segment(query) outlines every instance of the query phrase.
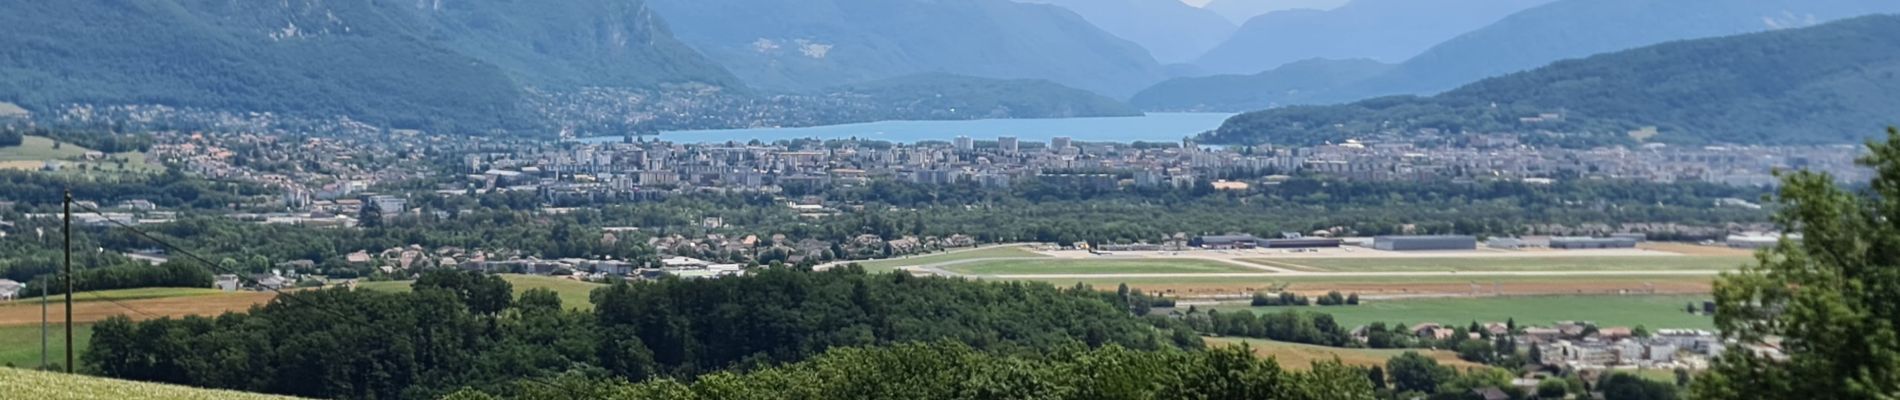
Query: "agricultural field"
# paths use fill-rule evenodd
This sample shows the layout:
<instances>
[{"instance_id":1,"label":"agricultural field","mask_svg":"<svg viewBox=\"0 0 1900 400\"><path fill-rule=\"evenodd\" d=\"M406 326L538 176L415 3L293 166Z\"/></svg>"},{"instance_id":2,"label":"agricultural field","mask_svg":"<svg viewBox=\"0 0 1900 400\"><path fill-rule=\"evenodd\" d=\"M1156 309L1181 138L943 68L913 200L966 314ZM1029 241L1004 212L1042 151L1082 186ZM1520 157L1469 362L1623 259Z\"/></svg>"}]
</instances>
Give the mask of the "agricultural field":
<instances>
[{"instance_id":1,"label":"agricultural field","mask_svg":"<svg viewBox=\"0 0 1900 400\"><path fill-rule=\"evenodd\" d=\"M36 321L31 325L0 326L0 367L11 367L32 368L40 365L41 357L41 328ZM49 327L48 343L48 360L53 363L64 363L63 351L65 342L63 324L54 324ZM90 344L92 324L75 324L74 339L75 355L83 354Z\"/></svg>"},{"instance_id":2,"label":"agricultural field","mask_svg":"<svg viewBox=\"0 0 1900 400\"><path fill-rule=\"evenodd\" d=\"M9 398L49 400L113 400L136 399L173 400L250 400L295 399L291 397L219 390L203 389L182 386L130 381L11 368L0 368L0 392Z\"/></svg>"},{"instance_id":3,"label":"agricultural field","mask_svg":"<svg viewBox=\"0 0 1900 400\"><path fill-rule=\"evenodd\" d=\"M1354 258L1276 258L1244 259L1243 261L1303 270L1330 272L1398 272L1421 271L1499 272L1518 271L1662 271L1685 270L1733 270L1753 259L1745 256L1689 256L1659 255L1655 256L1573 256L1551 257L1376 257Z\"/></svg>"},{"instance_id":4,"label":"agricultural field","mask_svg":"<svg viewBox=\"0 0 1900 400\"><path fill-rule=\"evenodd\" d=\"M1276 359L1281 367L1293 370L1308 370L1314 362L1334 360L1336 358L1347 365L1362 366L1385 366L1388 360L1410 351L1431 357L1441 364L1464 370L1485 367L1482 365L1459 359L1454 352L1443 350L1405 349L1353 349L1281 342L1262 339L1240 338L1205 338L1209 346L1236 346L1245 344L1257 355Z\"/></svg>"},{"instance_id":5,"label":"agricultural field","mask_svg":"<svg viewBox=\"0 0 1900 400\"><path fill-rule=\"evenodd\" d=\"M909 256L901 258L856 262L870 272L888 272L901 267L926 265L965 260L996 258L1039 258L1048 256L1025 249L1020 246L1006 246L1002 247L992 247L968 250L953 251L928 255Z\"/></svg>"},{"instance_id":6,"label":"agricultural field","mask_svg":"<svg viewBox=\"0 0 1900 400\"><path fill-rule=\"evenodd\" d=\"M1705 296L1659 295L1632 295L1628 296L1545 296L1369 300L1358 306L1318 307L1250 307L1240 304L1228 307L1213 307L1222 310L1252 310L1257 313L1274 313L1289 310L1320 312L1330 314L1343 326L1358 326L1376 322L1414 324L1430 322L1464 325L1473 322L1501 322L1514 318L1519 325L1550 325L1560 321L1591 321L1603 326L1644 326L1654 329L1714 329L1713 318L1686 313L1685 308L1690 303L1699 303L1711 299Z\"/></svg>"},{"instance_id":7,"label":"agricultural field","mask_svg":"<svg viewBox=\"0 0 1900 400\"><path fill-rule=\"evenodd\" d=\"M1143 258L1139 259L1071 259L986 261L952 265L943 267L946 271L969 275L1025 275L1048 274L1185 274L1208 273L1265 273L1266 271L1219 261L1192 259Z\"/></svg>"},{"instance_id":8,"label":"agricultural field","mask_svg":"<svg viewBox=\"0 0 1900 400\"><path fill-rule=\"evenodd\" d=\"M219 295L227 293L220 290L205 288L136 288L81 292L76 292L73 297L75 302L111 301L119 301ZM15 303L39 303L39 295L15 300ZM52 302L63 302L65 296L61 293L50 296Z\"/></svg>"},{"instance_id":9,"label":"agricultural field","mask_svg":"<svg viewBox=\"0 0 1900 400\"><path fill-rule=\"evenodd\" d=\"M122 315L141 320L163 317L181 317L187 315L215 316L226 312L243 311L255 305L267 302L275 297L275 293L261 292L242 292L132 299L115 298L111 301L77 301L92 297L83 292L75 296L74 320L81 323L101 321L109 317ZM17 301L0 306L0 326L26 325L39 323L42 311L37 301L31 302ZM50 305L50 312L56 321L63 321L65 308L61 300Z\"/></svg>"},{"instance_id":10,"label":"agricultural field","mask_svg":"<svg viewBox=\"0 0 1900 400\"><path fill-rule=\"evenodd\" d=\"M564 307L571 309L592 310L590 295L593 289L604 286L600 284L553 277L511 274L502 274L501 277L512 285L514 294L518 296L531 289L543 288L555 291L560 298ZM378 282L362 282L357 284L357 289L390 292L406 292L411 290L413 281L382 281Z\"/></svg>"}]
</instances>

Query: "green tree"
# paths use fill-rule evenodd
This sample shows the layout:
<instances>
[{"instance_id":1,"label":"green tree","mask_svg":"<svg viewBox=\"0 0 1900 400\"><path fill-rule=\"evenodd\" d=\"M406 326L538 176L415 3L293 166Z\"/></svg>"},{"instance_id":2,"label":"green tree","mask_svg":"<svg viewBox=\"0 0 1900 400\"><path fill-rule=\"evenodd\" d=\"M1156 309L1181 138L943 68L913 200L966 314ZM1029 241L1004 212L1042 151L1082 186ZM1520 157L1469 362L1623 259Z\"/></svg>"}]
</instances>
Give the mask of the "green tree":
<instances>
[{"instance_id":1,"label":"green tree","mask_svg":"<svg viewBox=\"0 0 1900 400\"><path fill-rule=\"evenodd\" d=\"M1455 371L1448 367L1441 366L1436 360L1418 353L1409 351L1401 355L1388 360L1386 370L1391 379L1395 390L1403 392L1410 391L1424 393L1430 393L1436 391L1440 385L1454 377Z\"/></svg>"},{"instance_id":2,"label":"green tree","mask_svg":"<svg viewBox=\"0 0 1900 400\"><path fill-rule=\"evenodd\" d=\"M1877 172L1869 190L1856 193L1838 187L1830 175L1808 172L1784 173L1777 199L1784 206L1775 219L1785 230L1802 235L1801 240L1786 240L1758 254L1756 263L1715 282L1716 322L1725 335L1748 345L1778 337L1788 358L1780 361L1739 347L1717 360L1708 374L1693 385L1697 397L1705 399L1889 399L1900 397L1900 267L1900 199L1900 131L1890 128L1885 142L1869 142L1869 154L1858 161Z\"/></svg>"},{"instance_id":3,"label":"green tree","mask_svg":"<svg viewBox=\"0 0 1900 400\"><path fill-rule=\"evenodd\" d=\"M1568 394L1568 385L1561 380L1553 379L1549 379L1539 383L1537 387L1536 395L1538 399L1555 400L1564 399Z\"/></svg>"},{"instance_id":4,"label":"green tree","mask_svg":"<svg viewBox=\"0 0 1900 400\"><path fill-rule=\"evenodd\" d=\"M1599 385L1599 389L1603 394L1605 400L1674 400L1679 398L1678 389L1673 385L1667 383L1652 381L1633 375L1625 373L1611 373L1603 378ZM1781 397L1754 397L1758 399L1776 399Z\"/></svg>"},{"instance_id":5,"label":"green tree","mask_svg":"<svg viewBox=\"0 0 1900 400\"><path fill-rule=\"evenodd\" d=\"M359 210L358 221L358 226L365 228L377 228L381 227L383 221L381 208L378 201L365 201Z\"/></svg>"}]
</instances>

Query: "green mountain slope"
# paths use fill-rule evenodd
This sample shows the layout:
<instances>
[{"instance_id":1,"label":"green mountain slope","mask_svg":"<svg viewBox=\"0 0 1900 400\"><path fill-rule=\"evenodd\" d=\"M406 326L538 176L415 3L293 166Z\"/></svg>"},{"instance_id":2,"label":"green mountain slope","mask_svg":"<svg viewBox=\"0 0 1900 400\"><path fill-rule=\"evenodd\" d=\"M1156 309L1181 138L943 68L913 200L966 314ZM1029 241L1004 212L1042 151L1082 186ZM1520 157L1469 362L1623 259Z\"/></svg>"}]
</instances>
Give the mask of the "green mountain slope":
<instances>
[{"instance_id":1,"label":"green mountain slope","mask_svg":"<svg viewBox=\"0 0 1900 400\"><path fill-rule=\"evenodd\" d=\"M1202 139L1211 143L1311 143L1431 128L1447 132L1562 132L1603 141L1620 141L1628 130L1648 126L1660 127L1658 140L1691 143L1839 143L1856 141L1900 121L1900 37L1900 16L1885 15L1857 18L1814 27L1664 44L1557 63L1535 70L1488 79L1433 97L1388 97L1335 106L1288 107L1239 115ZM1562 121L1521 121L1541 113L1562 113Z\"/></svg>"},{"instance_id":2,"label":"green mountain slope","mask_svg":"<svg viewBox=\"0 0 1900 400\"><path fill-rule=\"evenodd\" d=\"M1657 44L1669 41L1713 37L1799 27L1881 12L1900 12L1900 2L1885 0L1564 0L1516 13L1492 25L1444 42L1409 60L1391 72L1311 99L1318 103L1348 101L1384 95L1410 94L1423 95L1435 94L1485 78L1542 67L1554 61Z\"/></svg>"},{"instance_id":3,"label":"green mountain slope","mask_svg":"<svg viewBox=\"0 0 1900 400\"><path fill-rule=\"evenodd\" d=\"M1303 98L1311 93L1333 89L1339 86L1373 77L1390 70L1392 65L1364 59L1350 60L1315 59L1292 63L1273 70L1252 75L1225 75L1171 79L1144 90L1133 97L1129 103L1143 110L1170 111L1238 111L1257 110L1279 106L1291 99Z\"/></svg>"},{"instance_id":4,"label":"green mountain slope","mask_svg":"<svg viewBox=\"0 0 1900 400\"><path fill-rule=\"evenodd\" d=\"M366 0L289 0L281 1L153 0L147 1L77 0L13 4L0 17L0 64L0 98L39 112L69 104L148 104L242 112L265 112L326 117L342 115L382 126L442 130L479 130L520 127L532 118L522 111L524 84L556 86L642 86L665 82L732 83L733 78L675 41L639 1L579 0L546 3L497 0L394 2Z\"/></svg>"},{"instance_id":5,"label":"green mountain slope","mask_svg":"<svg viewBox=\"0 0 1900 400\"><path fill-rule=\"evenodd\" d=\"M669 21L681 39L728 68L750 84L767 89L809 91L834 86L932 72L1001 79L1042 79L1122 98L1164 77L1164 71L1142 47L1096 28L1081 17L1061 7L1000 0L654 0L650 5Z\"/></svg>"},{"instance_id":6,"label":"green mountain slope","mask_svg":"<svg viewBox=\"0 0 1900 400\"><path fill-rule=\"evenodd\" d=\"M910 115L930 119L1038 118L1137 116L1142 114L1130 106L1091 92L1064 86L1044 80L1001 80L942 74L921 74L831 88L827 92L871 98L870 103L888 105L890 114Z\"/></svg>"}]
</instances>

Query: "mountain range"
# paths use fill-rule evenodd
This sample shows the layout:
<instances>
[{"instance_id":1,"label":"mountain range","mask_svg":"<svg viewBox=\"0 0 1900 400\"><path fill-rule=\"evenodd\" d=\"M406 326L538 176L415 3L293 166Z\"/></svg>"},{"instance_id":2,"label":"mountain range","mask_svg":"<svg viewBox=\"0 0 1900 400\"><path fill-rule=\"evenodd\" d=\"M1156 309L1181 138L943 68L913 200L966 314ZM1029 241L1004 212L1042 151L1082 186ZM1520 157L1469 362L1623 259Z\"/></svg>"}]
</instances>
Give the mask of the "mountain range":
<instances>
[{"instance_id":1,"label":"mountain range","mask_svg":"<svg viewBox=\"0 0 1900 400\"><path fill-rule=\"evenodd\" d=\"M359 0L209 1L165 0L134 1L76 0L17 3L0 15L0 48L10 49L0 56L0 99L10 99L30 109L47 110L70 104L157 104L175 107L345 116L392 127L450 129L514 128L531 119L520 107L526 95L522 82L551 85L649 86L664 83L737 84L738 79L675 40L639 1L580 0L533 4L505 1L440 1L424 3Z\"/></svg>"},{"instance_id":2,"label":"mountain range","mask_svg":"<svg viewBox=\"0 0 1900 400\"><path fill-rule=\"evenodd\" d=\"M1175 90L1164 96L1171 101L1155 101L1154 95L1139 95L1141 108L1156 110L1189 109L1231 111L1258 109L1260 105L1332 104L1388 95L1431 95L1482 79L1535 68L1555 61L1679 40L1713 37L1806 26L1844 18L1884 12L1900 12L1900 2L1873 0L1722 0L1693 1L1655 0L1563 0L1511 14L1494 24L1454 37L1384 72L1355 81L1322 80L1310 82L1294 93L1260 79L1247 80L1229 76L1179 79L1158 84L1149 91L1195 86L1197 82L1227 82L1237 85L1198 93ZM1352 76L1364 69L1353 69L1329 76ZM1229 93L1252 91L1253 96L1237 96ZM1314 84L1320 82L1335 85L1330 87Z\"/></svg>"},{"instance_id":3,"label":"mountain range","mask_svg":"<svg viewBox=\"0 0 1900 400\"><path fill-rule=\"evenodd\" d=\"M1252 75L1223 75L1170 79L1137 93L1129 103L1142 110L1165 111L1203 111L1234 112L1258 110L1282 106L1287 99L1300 99L1382 74L1392 69L1393 65L1365 59L1342 60L1312 59L1288 64L1272 70Z\"/></svg>"},{"instance_id":4,"label":"mountain range","mask_svg":"<svg viewBox=\"0 0 1900 400\"><path fill-rule=\"evenodd\" d=\"M1581 145L1614 143L1637 139L1682 143L1744 143L1795 144L1857 142L1900 120L1900 42L1900 16L1878 14L1811 27L1715 38L1673 42L1561 62L1533 70L1486 79L1431 97L1398 96L1372 99L1343 105L1288 107L1239 115L1201 138L1208 143L1315 143L1431 129L1449 133L1516 132L1538 131L1566 133L1531 137ZM1652 138L1624 134L1647 127L1657 128Z\"/></svg>"},{"instance_id":5,"label":"mountain range","mask_svg":"<svg viewBox=\"0 0 1900 400\"><path fill-rule=\"evenodd\" d=\"M1435 45L1461 34L1489 25L1511 14L1552 0L1355 0L1332 10L1290 10L1273 12L1249 19L1226 41L1198 58L1194 63L1210 72L1226 74L1253 74L1296 61L1317 58L1342 59L1364 58L1389 63L1404 61Z\"/></svg>"},{"instance_id":6,"label":"mountain range","mask_svg":"<svg viewBox=\"0 0 1900 400\"><path fill-rule=\"evenodd\" d=\"M1900 12L1900 1L1876 0L1563 0L1517 13L1487 27L1459 36L1428 50L1387 73L1313 98L1308 102L1326 103L1397 94L1434 94L1482 79L1540 67L1555 61L1675 41L1809 26L1834 20L1870 14Z\"/></svg>"},{"instance_id":7,"label":"mountain range","mask_svg":"<svg viewBox=\"0 0 1900 400\"><path fill-rule=\"evenodd\" d=\"M224 120L218 113L272 113L251 119L269 121L346 119L377 127L452 132L530 132L715 128L755 125L843 123L887 119L1128 115L1131 110L1093 94L1045 82L939 78L878 86L875 94L824 92L790 96L753 89L721 65L674 37L668 23L641 0L568 0L552 2L501 0L437 0L418 2L362 0L286 0L265 2L228 0L72 1L17 3L0 16L0 102L18 103L43 120L83 123L100 117L98 106L162 106L169 117L156 120L159 127ZM1101 33L1103 45L1131 54L1137 68L1159 68L1133 45ZM1074 22L1080 18L1054 7L1006 3ZM979 112L923 109L930 104L986 106ZM762 108L772 112L755 116L737 110ZM969 99L944 98L945 94L977 96ZM666 117L691 111L691 118Z\"/></svg>"},{"instance_id":8,"label":"mountain range","mask_svg":"<svg viewBox=\"0 0 1900 400\"><path fill-rule=\"evenodd\" d=\"M1228 38L1237 27L1216 12L1191 6L1178 0L1017 0L1022 2L1051 4L1074 11L1096 26L1119 37L1136 43L1147 49L1156 60L1165 64L1189 62Z\"/></svg>"},{"instance_id":9,"label":"mountain range","mask_svg":"<svg viewBox=\"0 0 1900 400\"><path fill-rule=\"evenodd\" d=\"M1125 97L1163 78L1166 72L1143 47L1095 27L1073 11L1052 5L1020 3L1008 0L652 0L652 6L671 23L678 37L755 86L772 90L803 91L930 72L1005 79L1042 79L1115 97Z\"/></svg>"}]
</instances>

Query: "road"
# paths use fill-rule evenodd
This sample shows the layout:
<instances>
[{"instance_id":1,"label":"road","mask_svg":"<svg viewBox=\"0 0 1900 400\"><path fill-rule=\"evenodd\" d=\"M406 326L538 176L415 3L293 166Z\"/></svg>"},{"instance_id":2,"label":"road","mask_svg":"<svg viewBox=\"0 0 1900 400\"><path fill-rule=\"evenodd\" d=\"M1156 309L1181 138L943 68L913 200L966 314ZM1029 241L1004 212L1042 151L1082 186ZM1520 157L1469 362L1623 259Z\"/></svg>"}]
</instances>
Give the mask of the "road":
<instances>
[{"instance_id":1,"label":"road","mask_svg":"<svg viewBox=\"0 0 1900 400\"><path fill-rule=\"evenodd\" d=\"M1242 262L1236 260L1207 257L1179 257L1185 259L1220 261L1266 271L1259 273L1212 273L1104 274L1029 274L985 275L963 274L944 269L955 265L1006 261L1031 261L1052 259L1039 257L1003 257L959 260L915 266L900 267L901 270L942 276L1018 280L1075 279L1208 278L1275 278L1298 277L1432 277L1455 276L1492 277L1639 276L1715 276L1724 271L1708 270L1615 271L1401 271L1375 272L1345 272L1301 271Z\"/></svg>"}]
</instances>

